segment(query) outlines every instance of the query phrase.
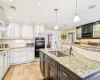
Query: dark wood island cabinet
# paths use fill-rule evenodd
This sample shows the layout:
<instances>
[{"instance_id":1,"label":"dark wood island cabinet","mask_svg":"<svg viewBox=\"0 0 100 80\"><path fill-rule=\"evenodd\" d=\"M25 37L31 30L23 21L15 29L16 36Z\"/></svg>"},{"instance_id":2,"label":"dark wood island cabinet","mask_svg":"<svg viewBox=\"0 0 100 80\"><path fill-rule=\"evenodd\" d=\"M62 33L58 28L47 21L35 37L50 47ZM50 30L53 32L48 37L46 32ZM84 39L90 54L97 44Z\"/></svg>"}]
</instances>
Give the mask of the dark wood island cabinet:
<instances>
[{"instance_id":1,"label":"dark wood island cabinet","mask_svg":"<svg viewBox=\"0 0 100 80\"><path fill-rule=\"evenodd\" d=\"M68 69L68 68L63 66L63 65L56 61L52 58L48 56L48 55L41 51L40 52L40 68L42 73L44 77L44 80L89 80L91 79L87 79L92 76L85 77L84 79L80 77L76 74ZM96 80L94 78L92 80Z\"/></svg>"}]
</instances>

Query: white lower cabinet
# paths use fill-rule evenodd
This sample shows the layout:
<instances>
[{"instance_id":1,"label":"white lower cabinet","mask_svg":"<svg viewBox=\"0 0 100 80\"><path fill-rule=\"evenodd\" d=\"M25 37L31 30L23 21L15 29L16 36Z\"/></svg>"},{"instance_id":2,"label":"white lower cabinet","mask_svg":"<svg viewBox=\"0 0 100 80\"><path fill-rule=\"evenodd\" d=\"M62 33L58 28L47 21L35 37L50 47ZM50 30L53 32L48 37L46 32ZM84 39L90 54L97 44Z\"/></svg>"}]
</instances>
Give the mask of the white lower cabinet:
<instances>
[{"instance_id":1,"label":"white lower cabinet","mask_svg":"<svg viewBox=\"0 0 100 80\"><path fill-rule=\"evenodd\" d=\"M0 80L1 80L4 74L4 55L2 53L0 56Z\"/></svg>"},{"instance_id":2,"label":"white lower cabinet","mask_svg":"<svg viewBox=\"0 0 100 80\"><path fill-rule=\"evenodd\" d=\"M6 51L4 54L4 75L8 69L8 55Z\"/></svg>"},{"instance_id":3,"label":"white lower cabinet","mask_svg":"<svg viewBox=\"0 0 100 80\"><path fill-rule=\"evenodd\" d=\"M2 80L3 77L12 63L12 65L15 64L19 64L33 61L35 60L34 48L18 48L14 49L10 49L0 54L0 80Z\"/></svg>"},{"instance_id":4,"label":"white lower cabinet","mask_svg":"<svg viewBox=\"0 0 100 80\"><path fill-rule=\"evenodd\" d=\"M35 57L34 59L34 48L20 48L18 49L12 49L11 52L11 63L12 65L24 63L32 61L34 61Z\"/></svg>"},{"instance_id":5,"label":"white lower cabinet","mask_svg":"<svg viewBox=\"0 0 100 80\"><path fill-rule=\"evenodd\" d=\"M6 51L0 55L0 80L2 80L2 79L4 75L7 71L9 67L9 61L8 63L9 59L8 55L9 55L8 51Z\"/></svg>"}]
</instances>

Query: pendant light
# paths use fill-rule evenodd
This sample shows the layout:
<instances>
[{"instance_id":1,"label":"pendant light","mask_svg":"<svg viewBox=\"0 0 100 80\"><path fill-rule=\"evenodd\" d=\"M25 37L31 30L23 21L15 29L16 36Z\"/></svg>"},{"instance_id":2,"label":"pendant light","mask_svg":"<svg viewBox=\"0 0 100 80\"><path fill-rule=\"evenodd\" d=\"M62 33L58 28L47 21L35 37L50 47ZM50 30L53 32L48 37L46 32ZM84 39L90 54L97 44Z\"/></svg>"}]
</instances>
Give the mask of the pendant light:
<instances>
[{"instance_id":1,"label":"pendant light","mask_svg":"<svg viewBox=\"0 0 100 80\"><path fill-rule=\"evenodd\" d=\"M77 13L77 0L76 1L76 13L73 21L75 22L79 22L80 20L80 18L78 14Z\"/></svg>"},{"instance_id":2,"label":"pendant light","mask_svg":"<svg viewBox=\"0 0 100 80\"><path fill-rule=\"evenodd\" d=\"M57 13L58 9L55 9L56 15L56 24L54 29L58 30L56 29L58 29L57 20Z\"/></svg>"}]
</instances>

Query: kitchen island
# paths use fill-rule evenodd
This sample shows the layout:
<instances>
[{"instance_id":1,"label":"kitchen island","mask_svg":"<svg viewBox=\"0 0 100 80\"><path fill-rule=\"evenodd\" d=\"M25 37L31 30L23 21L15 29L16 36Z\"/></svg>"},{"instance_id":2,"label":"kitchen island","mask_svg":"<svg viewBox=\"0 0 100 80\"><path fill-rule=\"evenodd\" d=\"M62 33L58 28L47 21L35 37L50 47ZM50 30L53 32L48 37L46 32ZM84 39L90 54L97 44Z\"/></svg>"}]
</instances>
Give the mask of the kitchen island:
<instances>
[{"instance_id":1,"label":"kitchen island","mask_svg":"<svg viewBox=\"0 0 100 80\"><path fill-rule=\"evenodd\" d=\"M95 80L95 78L98 76L96 75L100 75L100 62L98 61L92 60L85 57L73 50L73 52L72 50L73 55L68 55L68 54L68 53L63 52L61 49L56 50L48 49L41 49L40 52L40 68L43 75L46 80ZM67 54L66 56L61 57L57 57L57 56L51 54L50 51L59 51L63 53L63 54ZM100 78L98 79L96 79L96 80L100 80Z\"/></svg>"}]
</instances>

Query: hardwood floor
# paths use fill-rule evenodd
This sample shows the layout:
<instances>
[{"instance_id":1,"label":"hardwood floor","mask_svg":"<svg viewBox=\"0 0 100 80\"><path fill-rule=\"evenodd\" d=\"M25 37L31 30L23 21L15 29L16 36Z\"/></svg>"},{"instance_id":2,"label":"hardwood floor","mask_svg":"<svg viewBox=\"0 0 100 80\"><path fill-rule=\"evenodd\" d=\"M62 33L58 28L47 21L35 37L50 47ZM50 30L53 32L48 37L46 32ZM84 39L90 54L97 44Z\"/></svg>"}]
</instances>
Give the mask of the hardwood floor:
<instances>
[{"instance_id":1,"label":"hardwood floor","mask_svg":"<svg viewBox=\"0 0 100 80\"><path fill-rule=\"evenodd\" d=\"M4 78L3 80L43 80L43 79L42 75L40 71L39 62L33 62L31 63L24 64L13 66L11 66Z\"/></svg>"}]
</instances>

